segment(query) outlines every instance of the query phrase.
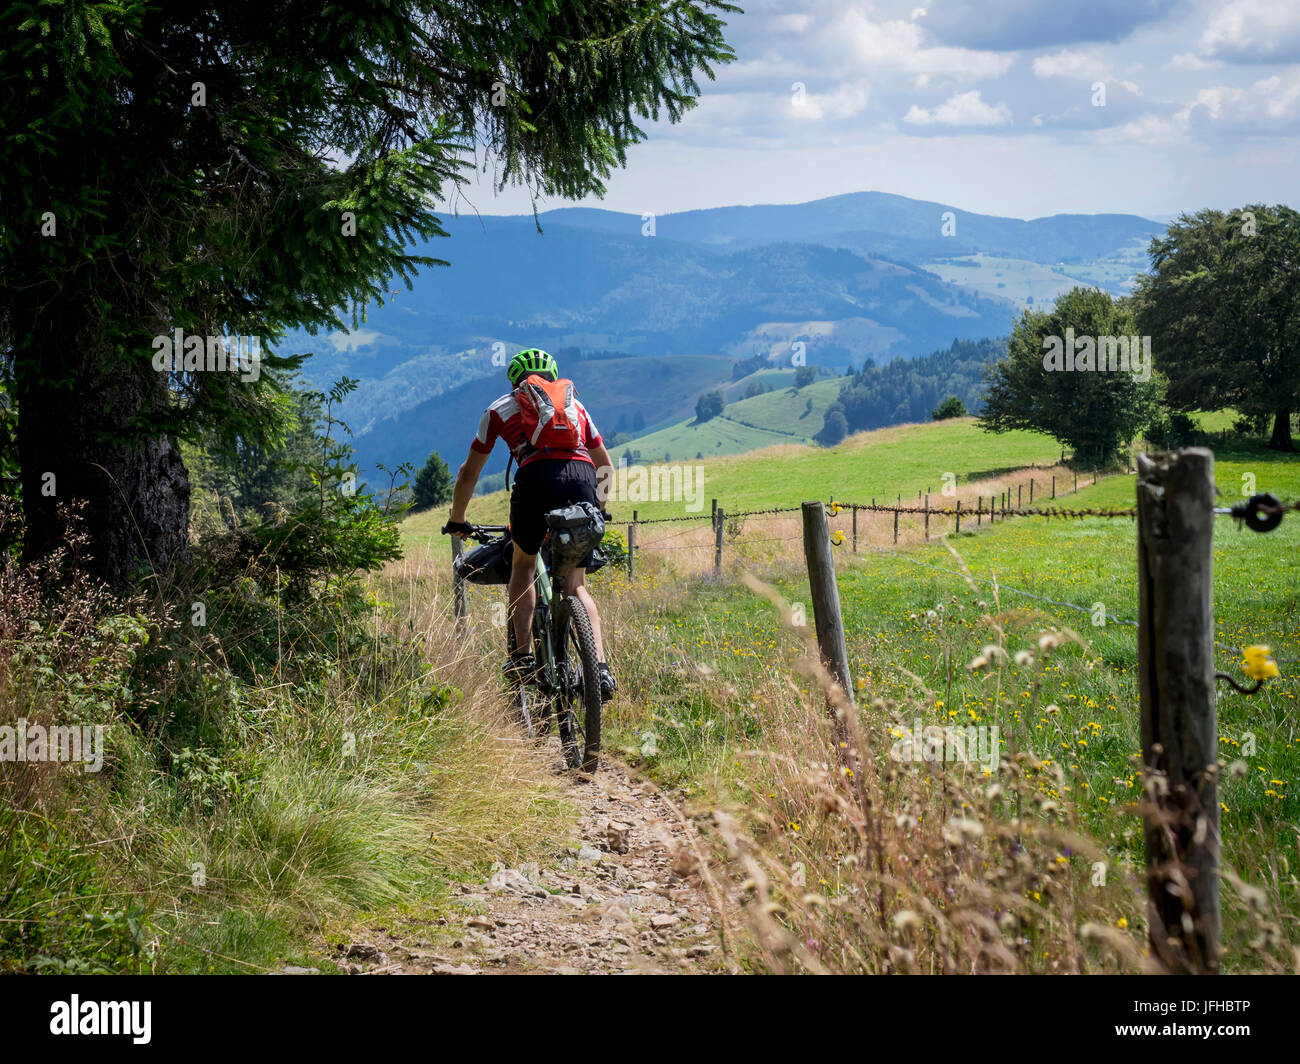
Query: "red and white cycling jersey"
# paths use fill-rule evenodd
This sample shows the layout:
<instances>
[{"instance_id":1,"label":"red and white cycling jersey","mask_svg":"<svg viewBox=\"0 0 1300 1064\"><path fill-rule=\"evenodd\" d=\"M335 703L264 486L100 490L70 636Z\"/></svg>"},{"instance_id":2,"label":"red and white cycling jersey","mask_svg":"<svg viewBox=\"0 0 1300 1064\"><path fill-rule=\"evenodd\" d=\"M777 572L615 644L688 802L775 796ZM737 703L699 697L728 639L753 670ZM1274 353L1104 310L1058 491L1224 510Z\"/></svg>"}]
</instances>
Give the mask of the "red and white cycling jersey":
<instances>
[{"instance_id":1,"label":"red and white cycling jersey","mask_svg":"<svg viewBox=\"0 0 1300 1064\"><path fill-rule=\"evenodd\" d=\"M602 439L594 423L582 403L575 398L580 423L581 445L575 449L559 449L541 450L533 447L525 434L517 402L512 392L501 396L484 411L470 449L485 454L490 453L498 438L503 439L520 467L538 459L574 459L594 464L587 449L601 445Z\"/></svg>"}]
</instances>

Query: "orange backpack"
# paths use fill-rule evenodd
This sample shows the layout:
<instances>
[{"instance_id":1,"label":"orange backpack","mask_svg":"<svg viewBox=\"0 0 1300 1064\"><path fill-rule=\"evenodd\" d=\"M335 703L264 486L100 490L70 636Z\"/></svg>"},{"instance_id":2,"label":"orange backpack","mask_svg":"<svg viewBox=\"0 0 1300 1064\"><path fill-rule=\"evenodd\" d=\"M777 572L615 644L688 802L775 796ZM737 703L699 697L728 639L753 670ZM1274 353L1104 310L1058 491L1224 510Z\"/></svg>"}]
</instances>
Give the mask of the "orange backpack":
<instances>
[{"instance_id":1,"label":"orange backpack","mask_svg":"<svg viewBox=\"0 0 1300 1064\"><path fill-rule=\"evenodd\" d=\"M522 381L515 393L525 435L533 447L540 450L579 450L582 445L582 435L574 385L570 379L561 378L553 382L538 374L532 374Z\"/></svg>"}]
</instances>

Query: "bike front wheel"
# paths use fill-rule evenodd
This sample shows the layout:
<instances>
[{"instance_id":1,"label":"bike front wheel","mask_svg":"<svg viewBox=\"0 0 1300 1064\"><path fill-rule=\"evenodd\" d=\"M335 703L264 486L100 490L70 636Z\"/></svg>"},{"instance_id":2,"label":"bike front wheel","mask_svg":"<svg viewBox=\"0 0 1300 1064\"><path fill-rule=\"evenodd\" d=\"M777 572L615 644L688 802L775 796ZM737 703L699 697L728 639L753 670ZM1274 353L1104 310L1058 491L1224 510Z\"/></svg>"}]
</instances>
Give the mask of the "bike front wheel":
<instances>
[{"instance_id":1,"label":"bike front wheel","mask_svg":"<svg viewBox=\"0 0 1300 1064\"><path fill-rule=\"evenodd\" d=\"M575 597L564 599L561 609L561 644L565 650L565 683L556 701L558 728L566 765L592 774L597 770L599 762L602 706L596 645L589 616L581 600Z\"/></svg>"},{"instance_id":2,"label":"bike front wheel","mask_svg":"<svg viewBox=\"0 0 1300 1064\"><path fill-rule=\"evenodd\" d=\"M540 739L550 732L552 710L550 698L540 690L536 683L522 683L513 680L510 686L516 721L521 727L527 739ZM507 622L507 653L512 658L517 648L512 623ZM537 642L538 658L540 662L541 641Z\"/></svg>"}]
</instances>

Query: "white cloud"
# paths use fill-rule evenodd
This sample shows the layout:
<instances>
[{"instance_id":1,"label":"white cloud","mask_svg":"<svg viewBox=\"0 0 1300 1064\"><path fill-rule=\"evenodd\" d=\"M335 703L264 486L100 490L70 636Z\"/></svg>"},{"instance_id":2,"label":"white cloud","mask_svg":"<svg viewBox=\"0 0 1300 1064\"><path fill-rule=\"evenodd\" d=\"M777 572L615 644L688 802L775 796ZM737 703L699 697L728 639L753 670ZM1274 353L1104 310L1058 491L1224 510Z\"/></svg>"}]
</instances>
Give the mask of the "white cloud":
<instances>
[{"instance_id":1,"label":"white cloud","mask_svg":"<svg viewBox=\"0 0 1300 1064\"><path fill-rule=\"evenodd\" d=\"M1220 58L1236 62L1284 62L1300 60L1300 6L1286 0L1230 0L1211 17L1201 38L1199 50L1202 56Z\"/></svg>"},{"instance_id":2,"label":"white cloud","mask_svg":"<svg viewBox=\"0 0 1300 1064\"><path fill-rule=\"evenodd\" d=\"M918 22L899 20L875 22L862 11L837 9L827 22L822 37L824 47L852 64L854 69L870 69L874 73L894 71L909 75L930 75L968 81L1001 76L1009 70L1015 59L1014 55L952 47L930 47L923 44L924 30Z\"/></svg>"},{"instance_id":3,"label":"white cloud","mask_svg":"<svg viewBox=\"0 0 1300 1064\"><path fill-rule=\"evenodd\" d=\"M1203 58L1192 52L1175 54L1165 66L1166 69L1182 69L1196 72L1223 66L1223 61Z\"/></svg>"},{"instance_id":4,"label":"white cloud","mask_svg":"<svg viewBox=\"0 0 1300 1064\"><path fill-rule=\"evenodd\" d=\"M1033 60L1032 67L1034 74L1040 78L1060 77L1084 80L1107 80L1111 75L1110 64L1093 54L1076 50L1064 49L1057 53L1037 57Z\"/></svg>"},{"instance_id":5,"label":"white cloud","mask_svg":"<svg viewBox=\"0 0 1300 1064\"><path fill-rule=\"evenodd\" d=\"M1187 130L1187 121L1184 113L1180 112L1174 116L1168 117L1155 114L1144 115L1132 120L1099 132L1099 138L1104 142L1124 141L1142 145L1157 145L1174 143L1185 139Z\"/></svg>"},{"instance_id":6,"label":"white cloud","mask_svg":"<svg viewBox=\"0 0 1300 1064\"><path fill-rule=\"evenodd\" d=\"M1010 111L1003 103L993 106L983 101L978 89L952 96L944 103L932 109L924 109L914 105L904 117L903 121L920 126L942 125L962 127L979 127L1002 126L1009 124L1012 116Z\"/></svg>"},{"instance_id":7,"label":"white cloud","mask_svg":"<svg viewBox=\"0 0 1300 1064\"><path fill-rule=\"evenodd\" d=\"M856 82L842 85L833 92L824 94L804 93L792 93L790 106L795 117L802 120L817 122L827 119L836 120L852 117L865 109L869 101L871 85L867 82Z\"/></svg>"},{"instance_id":8,"label":"white cloud","mask_svg":"<svg viewBox=\"0 0 1300 1064\"><path fill-rule=\"evenodd\" d=\"M1255 82L1249 89L1230 87L1217 87L1200 90L1193 101L1175 116L1182 121L1227 132L1244 133L1278 132L1300 128L1300 69L1293 68L1284 75L1278 75Z\"/></svg>"},{"instance_id":9,"label":"white cloud","mask_svg":"<svg viewBox=\"0 0 1300 1064\"><path fill-rule=\"evenodd\" d=\"M805 33L811 21L811 16L807 14L787 14L778 16L774 20L774 28L778 31L782 32Z\"/></svg>"}]
</instances>

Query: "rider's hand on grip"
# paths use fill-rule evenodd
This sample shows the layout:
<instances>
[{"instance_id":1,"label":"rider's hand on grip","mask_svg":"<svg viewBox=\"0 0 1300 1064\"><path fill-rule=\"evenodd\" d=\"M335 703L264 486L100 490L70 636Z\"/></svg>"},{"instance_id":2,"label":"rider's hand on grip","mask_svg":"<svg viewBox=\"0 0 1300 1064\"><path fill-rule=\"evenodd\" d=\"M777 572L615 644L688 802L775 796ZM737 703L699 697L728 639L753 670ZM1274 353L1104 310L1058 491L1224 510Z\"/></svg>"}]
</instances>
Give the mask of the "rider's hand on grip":
<instances>
[{"instance_id":1,"label":"rider's hand on grip","mask_svg":"<svg viewBox=\"0 0 1300 1064\"><path fill-rule=\"evenodd\" d=\"M472 532L472 526L466 522L455 522L449 521L441 528L441 533L445 535L450 534L459 534L463 536L469 536Z\"/></svg>"}]
</instances>

